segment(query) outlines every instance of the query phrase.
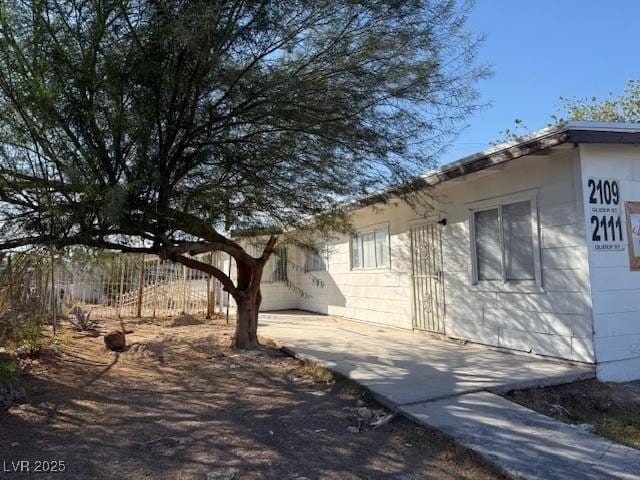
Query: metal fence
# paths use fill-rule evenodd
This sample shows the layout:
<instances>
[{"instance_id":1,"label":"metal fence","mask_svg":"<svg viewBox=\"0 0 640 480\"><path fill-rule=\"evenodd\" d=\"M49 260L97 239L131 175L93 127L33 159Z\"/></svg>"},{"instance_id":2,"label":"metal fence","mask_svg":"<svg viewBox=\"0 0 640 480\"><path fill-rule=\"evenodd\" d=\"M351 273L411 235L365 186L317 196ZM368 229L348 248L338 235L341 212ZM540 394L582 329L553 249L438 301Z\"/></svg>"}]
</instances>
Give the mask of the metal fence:
<instances>
[{"instance_id":1,"label":"metal fence","mask_svg":"<svg viewBox=\"0 0 640 480\"><path fill-rule=\"evenodd\" d=\"M84 268L75 267L68 276L62 274L60 282L56 289L61 300L68 304L79 305L102 316L138 317L174 316L183 313L210 313L221 312L228 300L222 292L220 282L204 273L154 257L147 257L140 255L119 255L106 264L91 265ZM218 255L211 255L199 259L219 266L222 262Z\"/></svg>"},{"instance_id":2,"label":"metal fence","mask_svg":"<svg viewBox=\"0 0 640 480\"><path fill-rule=\"evenodd\" d=\"M220 282L204 273L151 256L97 252L75 252L70 255L39 255L15 254L7 255L0 263L0 320L17 321L21 316L32 315L36 312L64 314L66 310L78 306L92 313L93 319L97 316L118 317L149 317L172 316L184 313L221 313L228 302L228 296L223 293ZM211 254L198 259L228 270L229 261L227 255Z\"/></svg>"},{"instance_id":3,"label":"metal fence","mask_svg":"<svg viewBox=\"0 0 640 480\"><path fill-rule=\"evenodd\" d=\"M49 311L54 299L51 286L52 278L50 263L45 256L29 255L0 255L0 340L9 326L15 331L17 325L22 324L25 320L40 319Z\"/></svg>"},{"instance_id":4,"label":"metal fence","mask_svg":"<svg viewBox=\"0 0 640 480\"><path fill-rule=\"evenodd\" d=\"M0 323L14 322L23 316L39 313L51 316L52 312L63 315L72 308L77 306L92 313L91 317L163 317L183 314L223 314L229 304L229 297L218 280L202 272L152 256L96 251L77 250L61 254L35 254L13 253L0 258ZM286 249L280 248L267 264L263 276L263 283L288 283L287 266L288 262ZM227 254L218 252L199 256L198 260L211 264L235 278L234 263ZM250 254L261 254L259 246L250 246L246 248Z\"/></svg>"}]
</instances>

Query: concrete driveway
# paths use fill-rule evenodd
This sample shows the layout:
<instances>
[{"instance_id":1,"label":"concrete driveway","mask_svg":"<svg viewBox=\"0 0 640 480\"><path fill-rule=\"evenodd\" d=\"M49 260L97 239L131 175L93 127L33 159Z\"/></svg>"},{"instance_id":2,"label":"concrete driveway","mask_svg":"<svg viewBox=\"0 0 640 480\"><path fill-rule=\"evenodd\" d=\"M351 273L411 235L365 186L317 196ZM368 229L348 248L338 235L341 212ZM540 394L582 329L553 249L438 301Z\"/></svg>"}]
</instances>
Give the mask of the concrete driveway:
<instances>
[{"instance_id":1,"label":"concrete driveway","mask_svg":"<svg viewBox=\"0 0 640 480\"><path fill-rule=\"evenodd\" d=\"M640 457L638 451L557 421L509 401L492 392L564 383L594 376L594 370L588 366L503 351L477 345L464 345L422 334L381 327L298 311L261 314L260 334L271 339L292 351L297 357L309 359L331 368L357 381L368 388L378 401L421 424L437 428L499 466L514 477L532 480L560 480L575 478L589 480L612 479L630 480L640 478Z\"/></svg>"},{"instance_id":2,"label":"concrete driveway","mask_svg":"<svg viewBox=\"0 0 640 480\"><path fill-rule=\"evenodd\" d=\"M456 343L424 334L376 326L300 311L261 313L259 334L272 339L295 352L298 357L313 360L329 367L357 381L379 395L381 400L391 407L435 400L456 395L486 390L496 391L564 383L594 376L594 369L587 366L498 350L478 345Z\"/></svg>"}]
</instances>

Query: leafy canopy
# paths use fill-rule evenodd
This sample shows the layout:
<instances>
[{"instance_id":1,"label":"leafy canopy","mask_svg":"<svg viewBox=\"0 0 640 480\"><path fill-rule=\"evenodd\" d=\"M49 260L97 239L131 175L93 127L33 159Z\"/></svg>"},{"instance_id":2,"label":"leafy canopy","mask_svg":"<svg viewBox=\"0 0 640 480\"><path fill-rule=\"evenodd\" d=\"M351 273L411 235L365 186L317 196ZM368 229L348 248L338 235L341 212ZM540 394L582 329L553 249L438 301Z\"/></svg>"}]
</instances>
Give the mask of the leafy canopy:
<instances>
[{"instance_id":1,"label":"leafy canopy","mask_svg":"<svg viewBox=\"0 0 640 480\"><path fill-rule=\"evenodd\" d=\"M204 1L132 0L4 0L0 6L0 250L26 244L83 245L160 253L182 262L184 252L224 250L243 261L251 261L225 232L265 230L286 231L310 225L321 230L345 228L349 220L337 206L346 200L407 179L424 170L455 132L454 126L475 109L474 82L488 73L473 62L479 41L464 29L469 5L450 0L375 1L371 0Z\"/></svg>"}]
</instances>

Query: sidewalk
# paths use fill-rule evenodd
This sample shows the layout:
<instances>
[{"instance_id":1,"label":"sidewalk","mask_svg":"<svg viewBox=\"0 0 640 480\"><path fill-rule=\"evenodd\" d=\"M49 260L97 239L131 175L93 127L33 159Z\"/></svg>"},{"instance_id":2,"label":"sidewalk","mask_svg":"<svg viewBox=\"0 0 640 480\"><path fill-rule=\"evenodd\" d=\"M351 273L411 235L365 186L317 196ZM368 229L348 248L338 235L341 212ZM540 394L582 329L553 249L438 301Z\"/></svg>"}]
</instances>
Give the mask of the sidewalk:
<instances>
[{"instance_id":1,"label":"sidewalk","mask_svg":"<svg viewBox=\"0 0 640 480\"><path fill-rule=\"evenodd\" d=\"M313 360L353 379L369 389L382 403L419 423L438 428L497 464L516 477L542 480L576 478L594 479L616 478L623 479L640 478L640 452L591 434L585 433L508 401L490 392L565 383L593 376L593 369L587 366L500 351L477 345L462 345L426 335L349 321L332 317L293 311L261 314L259 334L274 340L301 358Z\"/></svg>"}]
</instances>

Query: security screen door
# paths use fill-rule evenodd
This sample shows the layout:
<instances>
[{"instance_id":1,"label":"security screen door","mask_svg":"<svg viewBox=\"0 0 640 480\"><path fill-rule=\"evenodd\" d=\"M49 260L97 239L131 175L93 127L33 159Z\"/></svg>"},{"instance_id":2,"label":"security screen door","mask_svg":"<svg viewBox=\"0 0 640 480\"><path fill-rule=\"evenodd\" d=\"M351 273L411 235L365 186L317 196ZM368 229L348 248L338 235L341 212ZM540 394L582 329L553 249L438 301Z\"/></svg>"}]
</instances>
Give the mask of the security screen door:
<instances>
[{"instance_id":1,"label":"security screen door","mask_svg":"<svg viewBox=\"0 0 640 480\"><path fill-rule=\"evenodd\" d=\"M414 227L410 229L412 260L413 307L413 328L439 333L444 333L444 291L442 279L442 255L440 229L438 225L434 223Z\"/></svg>"}]
</instances>

